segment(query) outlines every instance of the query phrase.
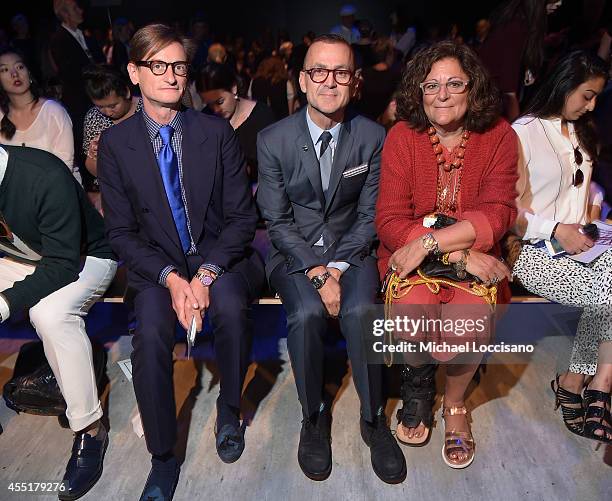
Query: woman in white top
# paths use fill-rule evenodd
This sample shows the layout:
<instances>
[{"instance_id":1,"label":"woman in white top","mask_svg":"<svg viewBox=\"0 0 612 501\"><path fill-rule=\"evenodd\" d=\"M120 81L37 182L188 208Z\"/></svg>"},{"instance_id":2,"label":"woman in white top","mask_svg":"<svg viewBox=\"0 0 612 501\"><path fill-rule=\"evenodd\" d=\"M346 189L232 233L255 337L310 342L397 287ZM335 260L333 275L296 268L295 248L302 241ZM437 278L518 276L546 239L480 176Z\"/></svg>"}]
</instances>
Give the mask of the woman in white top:
<instances>
[{"instance_id":1,"label":"woman in white top","mask_svg":"<svg viewBox=\"0 0 612 501\"><path fill-rule=\"evenodd\" d=\"M62 105L52 100L40 97L39 91L21 55L12 49L6 49L0 53L0 143L11 145L32 147L48 151L61 159L77 179L81 182L80 174L74 164L74 144L72 124L68 114Z\"/></svg>"},{"instance_id":2,"label":"woman in white top","mask_svg":"<svg viewBox=\"0 0 612 501\"><path fill-rule=\"evenodd\" d=\"M576 254L587 250L595 244L584 230L601 199L589 200L592 166L597 156L597 137L590 113L606 83L607 67L602 60L586 52L571 52L559 62L533 98L525 114L512 125L520 140L519 151L518 216L514 232L525 241L512 272L528 290L555 302L583 308L574 343L568 372L556 378L551 384L556 395L556 406L561 405L565 424L571 432L607 443L612 439L612 430L609 410L612 377L612 250L608 250L590 264L582 264L566 256L552 257L544 244L554 239L567 254ZM584 391L584 403L581 394L585 384L585 375L594 376Z\"/></svg>"}]
</instances>

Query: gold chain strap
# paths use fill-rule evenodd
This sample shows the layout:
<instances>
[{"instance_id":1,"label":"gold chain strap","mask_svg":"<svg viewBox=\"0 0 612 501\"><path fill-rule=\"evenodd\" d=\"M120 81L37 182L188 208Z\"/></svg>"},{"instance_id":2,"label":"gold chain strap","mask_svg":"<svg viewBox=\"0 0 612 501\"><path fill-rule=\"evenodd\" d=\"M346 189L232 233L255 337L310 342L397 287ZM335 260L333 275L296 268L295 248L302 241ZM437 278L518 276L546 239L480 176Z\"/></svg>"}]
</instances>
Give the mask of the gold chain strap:
<instances>
[{"instance_id":1,"label":"gold chain strap","mask_svg":"<svg viewBox=\"0 0 612 501\"><path fill-rule=\"evenodd\" d=\"M493 285L489 287L476 282L472 282L466 287L457 282L447 279L427 276L418 267L417 272L419 278L411 278L400 279L397 273L393 273L388 279L385 289L385 320L391 319L391 310L394 299L399 299L405 296L417 285L426 285L430 292L437 295L441 289L441 285L445 285L456 288L468 293L482 298L491 308L493 312L496 306L497 292L497 287ZM393 363L393 352L389 352L389 356L384 361L389 368ZM392 339L392 333L385 330L385 339L388 335L387 343L391 345Z\"/></svg>"}]
</instances>

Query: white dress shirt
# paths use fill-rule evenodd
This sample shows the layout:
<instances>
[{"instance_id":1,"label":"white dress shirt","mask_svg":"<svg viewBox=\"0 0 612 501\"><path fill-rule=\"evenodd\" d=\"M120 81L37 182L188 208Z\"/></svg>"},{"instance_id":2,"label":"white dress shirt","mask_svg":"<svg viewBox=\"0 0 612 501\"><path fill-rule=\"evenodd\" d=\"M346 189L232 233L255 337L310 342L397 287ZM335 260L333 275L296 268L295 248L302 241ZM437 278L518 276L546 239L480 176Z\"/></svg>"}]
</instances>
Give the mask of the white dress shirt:
<instances>
[{"instance_id":1,"label":"white dress shirt","mask_svg":"<svg viewBox=\"0 0 612 501\"><path fill-rule=\"evenodd\" d=\"M511 125L519 137L519 180L517 186L518 195L517 202L519 212L523 213L527 221L527 229L523 238L530 241L549 240L556 223L571 224L583 224L587 223L592 163L590 157L583 147L579 146L579 142L572 122L567 122L569 138L563 135L561 129L561 119L540 119L530 116L520 118ZM578 169L582 171L584 179L581 185L576 187L572 185L574 176ZM575 146L579 148L583 160L580 166L575 162L574 153ZM595 205L601 205L600 197L590 202Z\"/></svg>"},{"instance_id":2,"label":"white dress shirt","mask_svg":"<svg viewBox=\"0 0 612 501\"><path fill-rule=\"evenodd\" d=\"M78 28L74 30L69 27L64 23L62 23L62 27L66 29L76 40L82 48L85 53L90 60L92 60L92 57L88 46L87 46L85 38L83 32Z\"/></svg>"},{"instance_id":3,"label":"white dress shirt","mask_svg":"<svg viewBox=\"0 0 612 501\"><path fill-rule=\"evenodd\" d=\"M314 123L314 122L310 117L309 110L307 110L306 115L307 124L312 141L314 145L315 153L319 161L320 158L320 137L324 130ZM331 151L332 163L334 158L340 133L341 123L335 124L335 126L328 130L332 136L329 145ZM345 272L350 266L348 262L333 261L328 263L327 267L332 267L338 269L342 272ZM319 240L313 245L322 247L324 244L322 235Z\"/></svg>"}]
</instances>

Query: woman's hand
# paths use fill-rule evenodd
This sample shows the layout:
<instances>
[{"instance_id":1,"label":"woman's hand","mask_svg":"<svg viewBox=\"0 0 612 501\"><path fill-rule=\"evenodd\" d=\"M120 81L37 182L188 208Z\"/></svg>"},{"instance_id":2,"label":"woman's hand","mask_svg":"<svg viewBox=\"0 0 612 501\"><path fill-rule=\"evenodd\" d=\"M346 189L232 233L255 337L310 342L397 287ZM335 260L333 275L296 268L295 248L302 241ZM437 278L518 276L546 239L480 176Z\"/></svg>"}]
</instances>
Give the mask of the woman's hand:
<instances>
[{"instance_id":1,"label":"woman's hand","mask_svg":"<svg viewBox=\"0 0 612 501\"><path fill-rule=\"evenodd\" d=\"M396 271L400 279L404 279L409 274L415 270L423 261L428 254L423 245L421 237L413 240L403 247L394 252L389 261L389 266Z\"/></svg>"},{"instance_id":2,"label":"woman's hand","mask_svg":"<svg viewBox=\"0 0 612 501\"><path fill-rule=\"evenodd\" d=\"M97 159L98 146L100 135L97 135L96 137L91 140L87 153L87 156L92 159L95 160Z\"/></svg>"},{"instance_id":3,"label":"woman's hand","mask_svg":"<svg viewBox=\"0 0 612 501\"><path fill-rule=\"evenodd\" d=\"M478 251L470 250L467 260L466 271L480 279L483 283L490 284L495 284L506 278L511 280L511 273L508 267L498 257L483 253Z\"/></svg>"},{"instance_id":4,"label":"woman's hand","mask_svg":"<svg viewBox=\"0 0 612 501\"><path fill-rule=\"evenodd\" d=\"M561 245L568 254L575 254L586 251L593 247L594 243L588 236L580 232L583 227L579 224L563 224L559 223L555 231L555 238Z\"/></svg>"}]
</instances>

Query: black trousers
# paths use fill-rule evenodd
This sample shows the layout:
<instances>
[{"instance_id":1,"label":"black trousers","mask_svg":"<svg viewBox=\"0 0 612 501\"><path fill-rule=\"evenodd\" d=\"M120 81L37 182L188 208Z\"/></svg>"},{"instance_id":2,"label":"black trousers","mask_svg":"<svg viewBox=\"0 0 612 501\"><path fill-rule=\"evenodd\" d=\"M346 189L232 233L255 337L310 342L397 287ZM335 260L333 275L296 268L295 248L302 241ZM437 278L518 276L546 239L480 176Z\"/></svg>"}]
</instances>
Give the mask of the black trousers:
<instances>
[{"instance_id":1,"label":"black trousers","mask_svg":"<svg viewBox=\"0 0 612 501\"><path fill-rule=\"evenodd\" d=\"M137 293L133 300L137 324L132 342L133 349L132 356L133 383L148 449L151 454L165 454L173 449L177 436L176 408L173 383L173 351L175 343L175 329L177 318L172 306L169 290L160 286L153 286ZM249 314L252 301L259 293L264 279L263 266L258 256L254 254L250 260L245 260L238 266L239 272L226 272L217 279L210 289L210 304L207 313L213 325L214 345L220 376L220 398L229 405L239 407L243 382L250 359L252 336L252 322ZM188 257L189 272L192 276L197 270L197 265Z\"/></svg>"},{"instance_id":2,"label":"black trousers","mask_svg":"<svg viewBox=\"0 0 612 501\"><path fill-rule=\"evenodd\" d=\"M323 336L326 332L329 316L317 290L312 285L304 273L287 274L285 265L281 264L272 271L270 278L271 284L281 297L287 316L288 340L288 349L296 382L299 399L305 418L318 411L323 398L324 358ZM351 365L354 383L361 402L361 413L365 420L371 421L382 403L382 367L378 365L368 365L364 338L368 309L375 302L379 281L375 258L366 257L362 267L350 266L340 279L341 291L341 307L339 317L339 322L342 335L346 339L348 355Z\"/></svg>"}]
</instances>

